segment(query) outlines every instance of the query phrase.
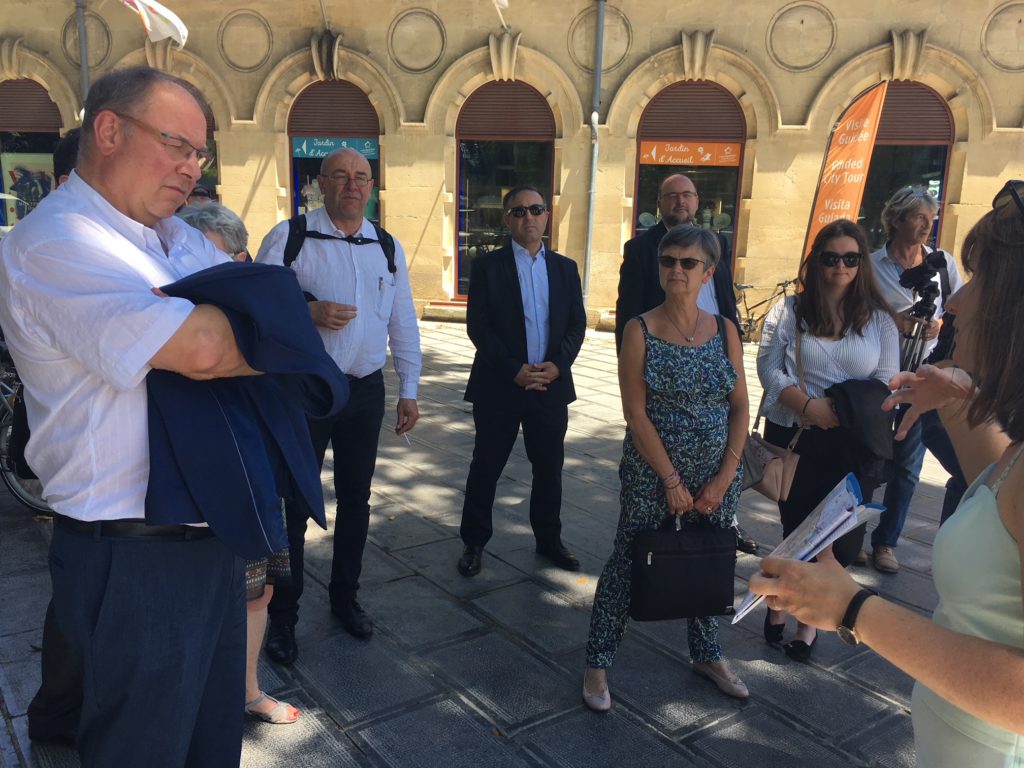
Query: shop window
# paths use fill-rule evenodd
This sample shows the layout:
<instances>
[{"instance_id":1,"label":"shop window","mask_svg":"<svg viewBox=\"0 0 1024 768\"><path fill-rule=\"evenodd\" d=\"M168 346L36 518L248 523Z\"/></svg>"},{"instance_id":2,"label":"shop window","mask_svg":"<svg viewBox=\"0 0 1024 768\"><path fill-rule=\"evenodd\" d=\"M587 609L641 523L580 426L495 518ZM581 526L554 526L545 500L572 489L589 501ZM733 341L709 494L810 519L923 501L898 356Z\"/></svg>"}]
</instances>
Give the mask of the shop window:
<instances>
[{"instance_id":1,"label":"shop window","mask_svg":"<svg viewBox=\"0 0 1024 768\"><path fill-rule=\"evenodd\" d=\"M940 200L940 209L933 226L931 245L935 247L941 224L949 154L953 139L952 117L945 101L932 89L919 83L907 81L894 81L889 84L873 152L858 220L868 230L871 247L877 249L885 243L886 235L880 223L881 212L887 199L899 188L908 185L922 186L932 192Z\"/></svg>"},{"instance_id":2,"label":"shop window","mask_svg":"<svg viewBox=\"0 0 1024 768\"><path fill-rule=\"evenodd\" d=\"M378 116L366 95L354 84L341 80L318 82L305 89L295 100L289 113L288 132L290 139L292 162L292 189L293 213L298 214L322 207L323 201L317 180L323 158L333 150L344 147L356 149L368 159L375 182L374 188L364 214L368 220L380 223L378 190L381 185L379 136L380 132Z\"/></svg>"},{"instance_id":3,"label":"shop window","mask_svg":"<svg viewBox=\"0 0 1024 768\"><path fill-rule=\"evenodd\" d=\"M731 249L735 236L736 213L739 190L739 179L746 128L743 114L736 99L721 86L708 82L685 82L669 86L654 97L645 109L638 127L638 166L633 226L637 235L659 222L658 195L661 182L669 175L684 174L693 181L699 196L700 206L694 217L694 223L723 234Z\"/></svg>"},{"instance_id":4,"label":"shop window","mask_svg":"<svg viewBox=\"0 0 1024 768\"><path fill-rule=\"evenodd\" d=\"M61 122L59 111L44 88L34 81L23 79L0 82L0 175L2 179L3 206L0 210L0 237L27 214L56 186L53 174L52 154L58 141Z\"/></svg>"},{"instance_id":5,"label":"shop window","mask_svg":"<svg viewBox=\"0 0 1024 768\"><path fill-rule=\"evenodd\" d=\"M461 110L457 125L459 195L457 255L457 294L465 296L468 292L472 258L502 246L509 235L504 223L502 199L509 190L518 185L536 186L550 205L553 192L554 120L547 102L535 89L521 82L493 82L482 87L472 94ZM545 235L545 244L550 245L550 236Z\"/></svg>"}]
</instances>

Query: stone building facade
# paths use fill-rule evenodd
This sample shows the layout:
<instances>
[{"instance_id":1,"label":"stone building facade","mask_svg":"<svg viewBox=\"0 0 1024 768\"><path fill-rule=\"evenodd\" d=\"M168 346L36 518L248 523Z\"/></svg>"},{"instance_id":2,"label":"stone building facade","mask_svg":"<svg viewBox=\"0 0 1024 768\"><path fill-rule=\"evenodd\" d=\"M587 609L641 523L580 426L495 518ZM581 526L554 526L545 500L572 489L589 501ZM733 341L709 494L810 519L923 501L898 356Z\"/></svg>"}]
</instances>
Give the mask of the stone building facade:
<instances>
[{"instance_id":1,"label":"stone building facade","mask_svg":"<svg viewBox=\"0 0 1024 768\"><path fill-rule=\"evenodd\" d=\"M928 184L943 200L935 231L938 245L954 253L1005 179L1024 176L1024 3L1019 0L935 0L929 4L870 1L853 6L829 0L739 0L730 4L662 3L645 0L511 0L502 17L488 0L308 0L205 3L167 0L191 31L185 49L147 41L139 19L117 0L85 0L89 79L118 66L149 63L192 81L210 98L210 137L218 162L209 183L223 202L244 217L255 246L274 223L318 202L314 180L317 154L346 141L370 156L380 190L370 213L406 245L419 310L457 315L472 257L501 239L500 194L516 183L535 183L551 196L551 246L577 260L587 277L590 322L614 305L622 242L655 220L656 179L679 167L692 173L702 193L701 224L722 231L732 243L737 280L755 285L754 297L796 273L829 131L857 94L882 80L894 80L883 112L881 133L869 176L861 222L876 229L880 204L896 184ZM0 0L0 171L10 180L17 164L40 163L58 134L77 125L82 105L78 31L73 0ZM596 126L591 125L597 17L603 5L603 52ZM7 225L20 213L7 205ZM596 135L596 175L590 172Z\"/></svg>"}]
</instances>

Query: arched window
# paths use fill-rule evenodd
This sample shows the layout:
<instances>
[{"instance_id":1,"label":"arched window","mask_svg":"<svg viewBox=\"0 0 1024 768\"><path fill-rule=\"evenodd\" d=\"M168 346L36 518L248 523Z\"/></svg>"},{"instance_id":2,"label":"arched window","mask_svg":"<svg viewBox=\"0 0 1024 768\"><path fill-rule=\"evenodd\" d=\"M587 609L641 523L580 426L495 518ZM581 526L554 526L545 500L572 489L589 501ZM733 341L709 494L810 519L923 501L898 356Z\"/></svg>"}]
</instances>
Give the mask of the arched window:
<instances>
[{"instance_id":1,"label":"arched window","mask_svg":"<svg viewBox=\"0 0 1024 768\"><path fill-rule=\"evenodd\" d=\"M457 293L464 296L468 291L470 263L473 257L502 245L507 235L503 220L502 197L514 186L524 184L537 187L550 205L552 192L555 123L549 104L537 90L521 81L490 82L476 90L461 108L457 123L459 198L459 228L457 246Z\"/></svg>"},{"instance_id":2,"label":"arched window","mask_svg":"<svg viewBox=\"0 0 1024 768\"><path fill-rule=\"evenodd\" d=\"M56 186L53 174L52 153L59 138L62 122L58 108L41 85L27 78L0 82L0 174L3 178L3 206L0 215L0 236L37 205L39 201Z\"/></svg>"},{"instance_id":3,"label":"arched window","mask_svg":"<svg viewBox=\"0 0 1024 768\"><path fill-rule=\"evenodd\" d=\"M343 80L316 82L302 91L294 101L289 112L288 131L291 147L293 187L293 209L295 213L302 213L323 206L322 197L316 180L322 160L329 152L342 147L350 147L362 153L368 160L376 182L364 216L373 221L379 221L378 189L381 185L379 151L380 124L377 114L365 93L354 84Z\"/></svg>"},{"instance_id":4,"label":"arched window","mask_svg":"<svg viewBox=\"0 0 1024 768\"><path fill-rule=\"evenodd\" d=\"M671 174L684 173L695 183L701 208L694 216L695 223L721 233L731 246L734 240L740 171L746 133L745 117L735 97L723 87L713 82L677 82L659 92L644 109L638 128L638 165L633 226L636 233L645 230L658 221L658 193L662 180Z\"/></svg>"},{"instance_id":5,"label":"arched window","mask_svg":"<svg viewBox=\"0 0 1024 768\"><path fill-rule=\"evenodd\" d=\"M881 115L878 133L870 164L859 220L869 232L872 247L878 248L885 242L886 234L881 227L880 216L886 200L900 187L910 184L929 189L943 204L949 155L954 136L952 116L946 101L928 86L912 81L894 81L889 84ZM942 211L941 206L932 231L932 246L937 240Z\"/></svg>"}]
</instances>

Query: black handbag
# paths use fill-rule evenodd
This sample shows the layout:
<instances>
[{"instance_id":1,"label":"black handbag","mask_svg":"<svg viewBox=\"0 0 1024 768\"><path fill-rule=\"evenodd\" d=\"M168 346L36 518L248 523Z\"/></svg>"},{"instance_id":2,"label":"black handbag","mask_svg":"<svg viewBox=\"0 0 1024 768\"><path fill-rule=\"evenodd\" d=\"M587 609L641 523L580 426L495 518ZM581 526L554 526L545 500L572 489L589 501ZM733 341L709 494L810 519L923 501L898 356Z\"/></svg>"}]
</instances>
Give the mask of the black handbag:
<instances>
[{"instance_id":1,"label":"black handbag","mask_svg":"<svg viewBox=\"0 0 1024 768\"><path fill-rule=\"evenodd\" d=\"M683 524L677 516L674 522L668 521L658 529L642 531L635 536L632 551L630 618L639 621L652 621L734 614L734 578L736 558L736 537L734 529L715 526L705 519Z\"/></svg>"}]
</instances>

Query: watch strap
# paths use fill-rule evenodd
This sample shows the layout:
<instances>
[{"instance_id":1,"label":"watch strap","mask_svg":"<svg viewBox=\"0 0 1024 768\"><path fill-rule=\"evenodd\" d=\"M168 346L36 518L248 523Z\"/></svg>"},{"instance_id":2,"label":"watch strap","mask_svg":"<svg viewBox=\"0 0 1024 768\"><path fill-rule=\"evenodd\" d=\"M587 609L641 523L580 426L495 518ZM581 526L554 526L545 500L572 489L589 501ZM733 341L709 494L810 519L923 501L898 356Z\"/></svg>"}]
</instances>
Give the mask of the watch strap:
<instances>
[{"instance_id":1,"label":"watch strap","mask_svg":"<svg viewBox=\"0 0 1024 768\"><path fill-rule=\"evenodd\" d=\"M841 625L851 632L855 631L855 624L861 608L863 604L869 597L878 595L877 591L863 586L856 595L851 600L849 604L842 620Z\"/></svg>"}]
</instances>

